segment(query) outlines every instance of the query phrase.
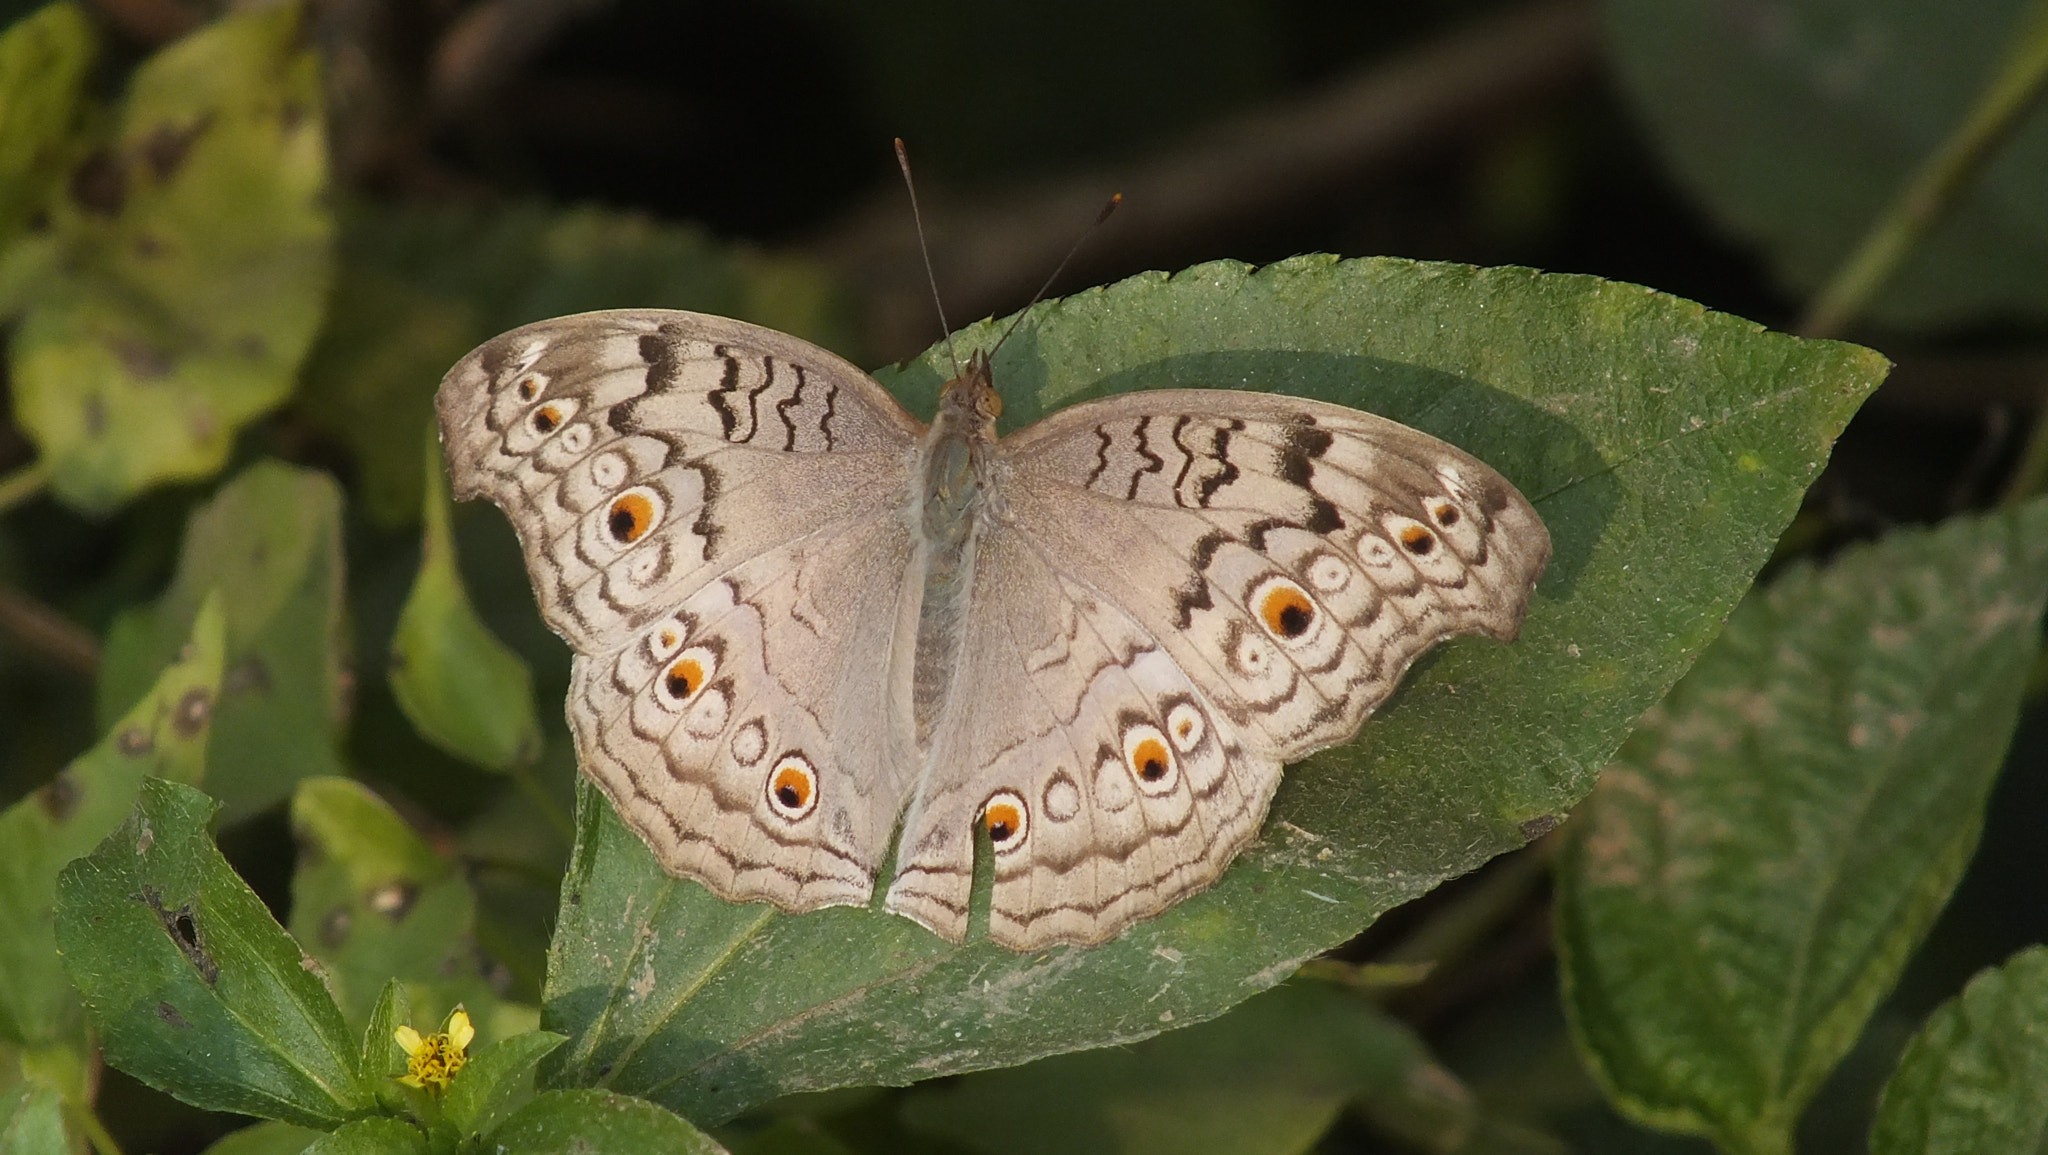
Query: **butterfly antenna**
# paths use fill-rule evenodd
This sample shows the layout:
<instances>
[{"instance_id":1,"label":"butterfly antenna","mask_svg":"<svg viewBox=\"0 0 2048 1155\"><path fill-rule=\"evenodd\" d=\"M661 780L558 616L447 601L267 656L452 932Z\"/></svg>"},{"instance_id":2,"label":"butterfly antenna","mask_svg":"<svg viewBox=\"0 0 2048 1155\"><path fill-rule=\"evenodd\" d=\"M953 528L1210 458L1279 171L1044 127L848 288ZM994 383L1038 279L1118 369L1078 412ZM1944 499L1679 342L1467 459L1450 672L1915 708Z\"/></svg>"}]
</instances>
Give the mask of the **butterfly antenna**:
<instances>
[{"instance_id":1,"label":"butterfly antenna","mask_svg":"<svg viewBox=\"0 0 2048 1155\"><path fill-rule=\"evenodd\" d=\"M992 359L994 355L1017 329L1031 308L1043 298L1097 227L1103 224L1121 203L1122 196L1120 192L1111 196L1091 225L1086 228L1023 309L1016 316L996 344L989 351L987 356Z\"/></svg>"},{"instance_id":2,"label":"butterfly antenna","mask_svg":"<svg viewBox=\"0 0 2048 1155\"><path fill-rule=\"evenodd\" d=\"M920 249L934 303L941 325L954 375L960 375L960 367L949 324L946 319L923 227L913 178L905 144L900 137L894 139L894 149L910 200Z\"/></svg>"}]
</instances>

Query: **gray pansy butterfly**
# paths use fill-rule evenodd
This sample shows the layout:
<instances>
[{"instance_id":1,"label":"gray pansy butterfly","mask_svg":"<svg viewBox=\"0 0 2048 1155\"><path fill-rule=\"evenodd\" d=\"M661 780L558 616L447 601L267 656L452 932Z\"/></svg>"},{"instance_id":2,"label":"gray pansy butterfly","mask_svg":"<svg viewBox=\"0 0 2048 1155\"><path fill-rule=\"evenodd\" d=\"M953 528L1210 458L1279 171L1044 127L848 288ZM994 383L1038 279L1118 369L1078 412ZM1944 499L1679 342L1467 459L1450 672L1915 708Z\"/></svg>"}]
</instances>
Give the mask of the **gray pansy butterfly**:
<instances>
[{"instance_id":1,"label":"gray pansy butterfly","mask_svg":"<svg viewBox=\"0 0 2048 1155\"><path fill-rule=\"evenodd\" d=\"M1490 467L1433 437L1354 409L1282 396L1211 390L1144 391L1073 406L999 441L989 362L978 356L946 387L929 429L854 365L796 338L732 320L678 311L596 312L528 325L489 341L449 371L436 402L456 493L494 500L517 527L543 616L576 650L567 711L584 768L667 870L736 901L767 900L788 911L868 903L894 850L883 906L958 942L967 930L978 822L995 848L989 937L1010 949L1102 941L1212 883L1258 830L1285 763L1351 737L1422 652L1456 634L1513 639L1549 553L1549 535L1528 501Z\"/></svg>"}]
</instances>

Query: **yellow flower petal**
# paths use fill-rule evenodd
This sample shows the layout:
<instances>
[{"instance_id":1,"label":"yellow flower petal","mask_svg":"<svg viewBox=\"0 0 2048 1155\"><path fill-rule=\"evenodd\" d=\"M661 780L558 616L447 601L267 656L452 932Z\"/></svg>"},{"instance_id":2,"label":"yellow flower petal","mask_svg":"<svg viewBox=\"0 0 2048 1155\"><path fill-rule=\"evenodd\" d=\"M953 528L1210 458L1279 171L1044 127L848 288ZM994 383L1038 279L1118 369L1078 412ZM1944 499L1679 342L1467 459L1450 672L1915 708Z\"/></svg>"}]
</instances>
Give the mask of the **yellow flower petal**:
<instances>
[{"instance_id":1,"label":"yellow flower petal","mask_svg":"<svg viewBox=\"0 0 2048 1155\"><path fill-rule=\"evenodd\" d=\"M394 1033L394 1039L409 1056L416 1056L424 1045L424 1041L419 1033L409 1025L397 1027Z\"/></svg>"},{"instance_id":2,"label":"yellow flower petal","mask_svg":"<svg viewBox=\"0 0 2048 1155\"><path fill-rule=\"evenodd\" d=\"M475 1037L476 1033L465 1010L459 1008L451 1015L447 1031L452 1045L457 1052L463 1051Z\"/></svg>"}]
</instances>

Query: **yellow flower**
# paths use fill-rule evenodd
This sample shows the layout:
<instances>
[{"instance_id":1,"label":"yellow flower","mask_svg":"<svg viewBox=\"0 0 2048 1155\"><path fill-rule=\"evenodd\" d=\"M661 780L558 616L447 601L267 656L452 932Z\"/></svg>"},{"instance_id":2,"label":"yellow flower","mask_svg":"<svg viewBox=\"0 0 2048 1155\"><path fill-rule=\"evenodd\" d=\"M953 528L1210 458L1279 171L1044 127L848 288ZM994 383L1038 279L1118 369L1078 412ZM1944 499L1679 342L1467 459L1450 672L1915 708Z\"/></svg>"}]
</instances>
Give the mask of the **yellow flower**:
<instances>
[{"instance_id":1,"label":"yellow flower","mask_svg":"<svg viewBox=\"0 0 2048 1155\"><path fill-rule=\"evenodd\" d=\"M475 1031L465 1010L459 1007L450 1014L442 1031L425 1037L410 1026L400 1026L394 1032L394 1038L408 1056L408 1073L398 1080L406 1085L437 1092L445 1088L467 1061L466 1049L475 1036Z\"/></svg>"}]
</instances>

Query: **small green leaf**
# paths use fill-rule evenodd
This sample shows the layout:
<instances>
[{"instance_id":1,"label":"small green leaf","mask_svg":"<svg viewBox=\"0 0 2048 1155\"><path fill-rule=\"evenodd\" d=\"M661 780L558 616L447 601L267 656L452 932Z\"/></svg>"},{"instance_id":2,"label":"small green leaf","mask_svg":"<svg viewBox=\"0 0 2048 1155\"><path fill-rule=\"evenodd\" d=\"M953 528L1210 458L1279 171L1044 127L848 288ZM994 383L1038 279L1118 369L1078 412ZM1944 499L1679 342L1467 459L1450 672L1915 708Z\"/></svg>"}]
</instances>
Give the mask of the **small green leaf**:
<instances>
[{"instance_id":1,"label":"small green leaf","mask_svg":"<svg viewBox=\"0 0 2048 1155\"><path fill-rule=\"evenodd\" d=\"M197 783L201 776L223 664L224 628L219 597L209 598L193 622L191 640L141 701L112 726L101 742L66 768L53 781L0 814L0 927L8 928L0 936L0 1036L33 1048L84 1043L79 1003L58 955L55 925L59 873L66 864L98 846L130 814L145 774Z\"/></svg>"},{"instance_id":2,"label":"small green leaf","mask_svg":"<svg viewBox=\"0 0 2048 1155\"><path fill-rule=\"evenodd\" d=\"M1880 1100L1869 1147L1873 1155L1917 1155L1924 1152L1967 1152L1973 1155L2035 1155L2048 1148L2048 947L2034 946L1975 976L1960 995L1939 1007L1904 1053Z\"/></svg>"},{"instance_id":3,"label":"small green leaf","mask_svg":"<svg viewBox=\"0 0 2048 1155\"><path fill-rule=\"evenodd\" d=\"M395 1038L395 1031L412 1021L412 1009L404 984L392 978L385 985L370 1015L357 1061L357 1073L360 1084L371 1091L389 1109L395 1109L405 1101L394 1080L407 1073L407 1057Z\"/></svg>"},{"instance_id":4,"label":"small green leaf","mask_svg":"<svg viewBox=\"0 0 2048 1155\"><path fill-rule=\"evenodd\" d=\"M724 1148L682 1118L643 1100L596 1089L544 1092L513 1114L496 1132L487 1137L487 1147L496 1155L580 1155L584 1152L661 1152L665 1155L724 1155Z\"/></svg>"},{"instance_id":5,"label":"small green leaf","mask_svg":"<svg viewBox=\"0 0 2048 1155\"><path fill-rule=\"evenodd\" d=\"M57 935L70 975L90 1008L109 1062L145 1082L202 1108L238 1112L329 1129L369 1109L371 1098L355 1077L358 1048L312 963L214 847L205 827L216 806L204 794L176 783L147 779L134 814L91 855L70 865L60 878Z\"/></svg>"},{"instance_id":6,"label":"small green leaf","mask_svg":"<svg viewBox=\"0 0 2048 1155\"><path fill-rule=\"evenodd\" d=\"M1735 234L1759 247L1782 283L1800 297L1814 293L1851 251L1922 161L1959 128L2018 41L2035 0L1972 0L1964 6L1915 0L1777 0L1766 9L1710 0L1604 0L1604 31L1617 78L1642 115L1667 166ZM1978 323L1987 316L2048 316L2048 196L2048 119L2035 110L1998 149L1994 158L1909 255L1867 315L1876 324L1923 327Z\"/></svg>"},{"instance_id":7,"label":"small green leaf","mask_svg":"<svg viewBox=\"0 0 2048 1155\"><path fill-rule=\"evenodd\" d=\"M431 1150L427 1136L411 1124L395 1118L370 1118L344 1125L304 1149L303 1155L426 1155Z\"/></svg>"},{"instance_id":8,"label":"small green leaf","mask_svg":"<svg viewBox=\"0 0 2048 1155\"><path fill-rule=\"evenodd\" d=\"M1871 546L1847 550L1826 570L1798 567L1746 602L1684 681L1642 721L1584 811L1559 876L1557 931L1568 1008L1587 1064L1624 1112L1654 1126L1710 1135L1728 1152L1784 1152L1806 1103L1850 1047L1953 889L1977 842L1986 797L2013 730L2048 585L2048 500L2009 515L1954 520L1937 529L1900 531Z\"/></svg>"},{"instance_id":9,"label":"small green leaf","mask_svg":"<svg viewBox=\"0 0 2048 1155\"><path fill-rule=\"evenodd\" d=\"M565 1036L543 1031L534 1031L501 1039L480 1049L466 1064L449 1087L444 1102L444 1117L464 1136L487 1134L533 1096L533 1076L540 1061L567 1040Z\"/></svg>"},{"instance_id":10,"label":"small green leaf","mask_svg":"<svg viewBox=\"0 0 2048 1155\"><path fill-rule=\"evenodd\" d=\"M223 805L223 822L239 821L282 800L302 778L346 773L337 749L349 703L340 491L330 475L262 460L244 470L190 516L173 585L156 604L118 616L108 638L98 693L99 716L109 720L134 701L176 649L206 592L219 589L227 616L228 655L208 765L207 788Z\"/></svg>"},{"instance_id":11,"label":"small green leaf","mask_svg":"<svg viewBox=\"0 0 2048 1155\"><path fill-rule=\"evenodd\" d=\"M481 977L472 933L476 897L465 878L431 850L392 808L360 783L346 778L313 778L300 783L291 808L293 829L302 849L301 865L293 876L290 930L325 968L330 988L350 1025L368 1023L385 985L393 979L417 985L409 994L426 994L433 1011L469 1001L475 1014L496 999Z\"/></svg>"},{"instance_id":12,"label":"small green leaf","mask_svg":"<svg viewBox=\"0 0 2048 1155\"><path fill-rule=\"evenodd\" d=\"M0 1093L0 1155L56 1155L84 1150L80 1139L70 1133L64 1116L62 1098L54 1089L32 1085L23 1085Z\"/></svg>"},{"instance_id":13,"label":"small green leaf","mask_svg":"<svg viewBox=\"0 0 2048 1155\"><path fill-rule=\"evenodd\" d=\"M1259 995L1222 1018L1127 1046L1060 1056L1005 1070L975 1074L910 1094L902 1110L908 1126L990 1155L1207 1152L1216 1155L1292 1155L1310 1150L1355 1096L1367 1101L1415 1100L1403 1117L1430 1116L1426 1133L1412 1136L1417 1150L1454 1151L1473 1128L1477 1109L1454 1077L1435 1063L1415 1034L1355 993L1326 984L1296 981Z\"/></svg>"},{"instance_id":14,"label":"small green leaf","mask_svg":"<svg viewBox=\"0 0 2048 1155\"><path fill-rule=\"evenodd\" d=\"M163 49L137 69L110 141L77 165L50 209L55 242L62 256L38 285L7 348L16 418L54 470L52 486L60 498L84 510L105 510L162 481L202 477L222 467L237 429L287 397L327 302L333 227L325 205L326 153L318 60L302 32L299 5L278 5L231 14Z\"/></svg>"},{"instance_id":15,"label":"small green leaf","mask_svg":"<svg viewBox=\"0 0 2048 1155\"><path fill-rule=\"evenodd\" d=\"M74 3L52 3L10 26L0 38L0 251L5 249L42 205L61 174L60 167L80 117L80 96L97 52L97 38L89 20Z\"/></svg>"},{"instance_id":16,"label":"small green leaf","mask_svg":"<svg viewBox=\"0 0 2048 1155\"><path fill-rule=\"evenodd\" d=\"M265 1121L228 1134L207 1147L201 1155L299 1155L327 1133L275 1121Z\"/></svg>"},{"instance_id":17,"label":"small green leaf","mask_svg":"<svg viewBox=\"0 0 2048 1155\"><path fill-rule=\"evenodd\" d=\"M450 524L451 507L437 438L428 437L423 537L419 573L402 611L392 645L389 674L393 696L421 735L447 752L488 769L504 771L533 761L540 751L541 735L534 702L531 673L524 660L488 631L473 609L459 572Z\"/></svg>"},{"instance_id":18,"label":"small green leaf","mask_svg":"<svg viewBox=\"0 0 2048 1155\"><path fill-rule=\"evenodd\" d=\"M1135 1040L1217 1015L1354 935L1382 913L1546 829L1585 793L1630 729L1714 635L1769 553L1846 419L1886 371L1882 357L1851 345L1799 340L1638 287L1590 278L1384 259L1306 257L1258 269L1222 262L1132 280L1037 307L996 361L1009 429L1080 398L1146 388L1223 386L1295 394L1352 405L1442 436L1498 468L1532 500L1551 531L1555 554L1515 644L1463 639L1431 655L1353 741L1289 767L1263 831L1214 886L1099 947L1015 954L980 940L955 947L902 918L848 907L795 916L719 901L700 885L670 879L599 795L586 788L550 960L545 1025L572 1038L545 1066L549 1086L598 1085L648 1098L709 1124L779 1094L864 1083L899 1083ZM916 412L928 413L949 364L944 347L880 378ZM994 343L997 323L962 333L961 354Z\"/></svg>"}]
</instances>

